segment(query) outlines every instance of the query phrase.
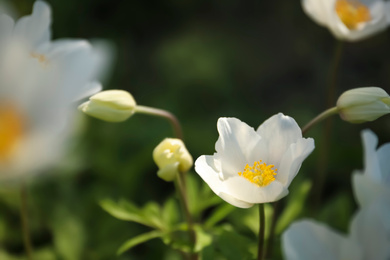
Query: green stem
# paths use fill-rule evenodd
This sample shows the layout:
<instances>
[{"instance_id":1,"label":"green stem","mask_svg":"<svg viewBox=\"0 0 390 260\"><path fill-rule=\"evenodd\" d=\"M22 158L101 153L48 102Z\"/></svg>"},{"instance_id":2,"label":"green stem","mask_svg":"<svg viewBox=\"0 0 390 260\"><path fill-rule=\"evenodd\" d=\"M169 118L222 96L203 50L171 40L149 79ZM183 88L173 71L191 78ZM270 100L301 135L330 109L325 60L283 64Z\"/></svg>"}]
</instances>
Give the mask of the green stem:
<instances>
[{"instance_id":1,"label":"green stem","mask_svg":"<svg viewBox=\"0 0 390 260\"><path fill-rule=\"evenodd\" d=\"M302 134L305 134L312 126L329 117L330 116L338 113L338 109L337 107L333 107L331 108L326 110L317 116L308 123L302 128Z\"/></svg>"},{"instance_id":2,"label":"green stem","mask_svg":"<svg viewBox=\"0 0 390 260\"><path fill-rule=\"evenodd\" d=\"M23 238L24 246L28 260L32 260L33 258L33 248L31 242L29 230L28 218L27 201L27 194L26 187L24 183L22 183L20 193L21 191L21 202L20 213L22 230L23 234Z\"/></svg>"},{"instance_id":3,"label":"green stem","mask_svg":"<svg viewBox=\"0 0 390 260\"><path fill-rule=\"evenodd\" d=\"M175 133L175 136L180 139L183 139L183 135L182 130L180 124L175 116L171 113L165 110L149 107L136 105L135 112L138 113L148 114L149 115L162 117L170 121Z\"/></svg>"},{"instance_id":4,"label":"green stem","mask_svg":"<svg viewBox=\"0 0 390 260\"><path fill-rule=\"evenodd\" d=\"M257 260L263 260L264 252L264 244L265 226L265 219L264 204L262 203L260 204L259 205L259 230L258 249L258 255Z\"/></svg>"},{"instance_id":5,"label":"green stem","mask_svg":"<svg viewBox=\"0 0 390 260\"><path fill-rule=\"evenodd\" d=\"M272 259L273 255L274 241L276 228L276 224L279 217L280 211L279 209L281 201L277 201L273 203L273 213L271 223L270 232L267 245L266 255L266 259Z\"/></svg>"},{"instance_id":6,"label":"green stem","mask_svg":"<svg viewBox=\"0 0 390 260\"><path fill-rule=\"evenodd\" d=\"M323 143L319 150L318 172L317 173L314 180L314 186L312 198L315 206L313 207L316 208L321 204L322 191L325 183L327 172L328 167L327 167L329 159L329 152L331 148L331 142L327 141L331 139L331 133L333 121L332 119L328 119L325 123L325 126L322 132L322 137ZM337 82L339 69L344 45L342 41L337 41L335 49L333 59L330 69L329 76L328 75L329 83L328 90L327 107L335 106L334 105L336 102L335 94L337 93Z\"/></svg>"},{"instance_id":7,"label":"green stem","mask_svg":"<svg viewBox=\"0 0 390 260\"><path fill-rule=\"evenodd\" d=\"M177 177L175 182L177 190L179 191L179 194L187 224L188 224L188 230L190 239L193 246L195 246L196 240L196 234L195 234L193 222L192 217L190 213L188 201L186 193L184 184L184 180L185 178L184 173L180 172ZM198 255L194 253L193 253L190 258L190 259L194 260L198 260Z\"/></svg>"}]
</instances>

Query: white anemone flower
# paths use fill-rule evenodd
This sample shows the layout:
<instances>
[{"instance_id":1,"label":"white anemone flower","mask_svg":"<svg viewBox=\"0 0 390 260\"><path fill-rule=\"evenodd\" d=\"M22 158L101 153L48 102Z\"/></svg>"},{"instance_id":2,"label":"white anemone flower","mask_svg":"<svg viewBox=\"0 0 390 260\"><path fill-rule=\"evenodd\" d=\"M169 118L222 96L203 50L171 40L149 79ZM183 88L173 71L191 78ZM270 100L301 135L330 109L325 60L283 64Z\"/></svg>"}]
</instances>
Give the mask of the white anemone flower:
<instances>
[{"instance_id":1,"label":"white anemone flower","mask_svg":"<svg viewBox=\"0 0 390 260\"><path fill-rule=\"evenodd\" d=\"M380 198L371 204L360 209L355 215L350 225L350 235L344 235L322 224L312 220L302 220L294 223L282 234L282 249L285 260L342 260L346 259L361 260L386 260L390 259L390 202L388 198Z\"/></svg>"},{"instance_id":2,"label":"white anemone flower","mask_svg":"<svg viewBox=\"0 0 390 260\"><path fill-rule=\"evenodd\" d=\"M206 155L200 156L195 163L195 170L217 195L234 206L242 208L247 208L256 204L276 201L287 195L289 185L298 172L303 161L314 149L314 140L310 138L302 138L302 132L294 119L279 113L266 120L256 131L251 127L235 118L219 118L217 125L219 137L215 145L216 152L213 156Z\"/></svg>"},{"instance_id":3,"label":"white anemone flower","mask_svg":"<svg viewBox=\"0 0 390 260\"><path fill-rule=\"evenodd\" d=\"M370 130L365 130L361 132L364 148L364 164L365 168L364 171L355 171L352 176L353 190L358 203L361 207L369 204L377 198L379 197L386 196L390 199L390 162L389 158L390 152L390 143L384 144L377 149L378 143L378 137Z\"/></svg>"},{"instance_id":4,"label":"white anemone flower","mask_svg":"<svg viewBox=\"0 0 390 260\"><path fill-rule=\"evenodd\" d=\"M390 21L390 3L383 0L301 0L304 12L320 25L328 28L337 39L349 41L357 41L371 36L386 29Z\"/></svg>"},{"instance_id":5,"label":"white anemone flower","mask_svg":"<svg viewBox=\"0 0 390 260\"><path fill-rule=\"evenodd\" d=\"M51 11L49 5L42 1L38 1L34 4L32 14L21 18L15 22L12 18L6 15L0 15L0 159L0 178L38 172L57 161L64 147L65 139L72 130L73 117L77 111L74 101L92 94L101 89L100 83L94 81L102 65L103 55L84 40L59 40L51 41Z\"/></svg>"}]
</instances>

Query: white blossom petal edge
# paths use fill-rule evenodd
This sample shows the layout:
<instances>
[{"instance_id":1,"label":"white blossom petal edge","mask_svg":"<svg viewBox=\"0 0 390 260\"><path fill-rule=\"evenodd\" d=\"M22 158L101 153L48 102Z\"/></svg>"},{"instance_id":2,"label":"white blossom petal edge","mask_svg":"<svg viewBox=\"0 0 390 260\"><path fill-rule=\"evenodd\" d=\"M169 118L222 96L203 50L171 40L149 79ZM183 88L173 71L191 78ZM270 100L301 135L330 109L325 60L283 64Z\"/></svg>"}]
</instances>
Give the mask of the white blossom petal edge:
<instances>
[{"instance_id":1,"label":"white blossom petal edge","mask_svg":"<svg viewBox=\"0 0 390 260\"><path fill-rule=\"evenodd\" d=\"M5 14L0 14L0 144L0 178L14 178L23 174L30 174L40 172L45 168L58 162L66 147L68 138L74 129L75 117L77 110L74 101L101 90L101 85L96 79L104 66L105 58L103 51L92 46L88 41L81 39L77 40L67 39L51 41L51 8L45 1L35 1L31 15L25 16L15 21L9 16Z\"/></svg>"},{"instance_id":2,"label":"white blossom petal edge","mask_svg":"<svg viewBox=\"0 0 390 260\"><path fill-rule=\"evenodd\" d=\"M384 144L377 149L378 143L378 137L370 130L367 129L362 131L361 135L362 137L364 149L364 171L354 171L352 178L353 190L357 201L360 206L370 205L376 198L384 196L390 198L390 162L389 158L390 152L390 143Z\"/></svg>"},{"instance_id":3,"label":"white blossom petal edge","mask_svg":"<svg viewBox=\"0 0 390 260\"><path fill-rule=\"evenodd\" d=\"M364 39L386 29L389 24L390 11L389 2L381 0L301 0L302 6L306 14L310 17L317 23L322 26L327 27L335 37L341 40L352 41L356 41Z\"/></svg>"},{"instance_id":4,"label":"white blossom petal edge","mask_svg":"<svg viewBox=\"0 0 390 260\"><path fill-rule=\"evenodd\" d=\"M287 195L289 185L298 172L303 161L314 149L314 140L310 138L302 138L301 130L293 118L279 113L266 120L256 131L245 123L235 118L220 118L217 123L219 138L215 145L216 153L212 155L202 155L195 161L195 170L205 182L209 185L213 192L232 205L242 208L248 208L256 204L276 201Z\"/></svg>"}]
</instances>

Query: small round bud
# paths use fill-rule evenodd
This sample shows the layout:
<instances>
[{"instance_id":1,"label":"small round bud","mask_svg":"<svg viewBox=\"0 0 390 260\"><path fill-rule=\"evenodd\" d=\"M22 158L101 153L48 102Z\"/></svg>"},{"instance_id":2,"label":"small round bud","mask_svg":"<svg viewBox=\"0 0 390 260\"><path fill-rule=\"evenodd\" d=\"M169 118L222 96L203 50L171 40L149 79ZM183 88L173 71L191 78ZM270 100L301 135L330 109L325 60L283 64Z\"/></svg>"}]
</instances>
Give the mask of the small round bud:
<instances>
[{"instance_id":1,"label":"small round bud","mask_svg":"<svg viewBox=\"0 0 390 260\"><path fill-rule=\"evenodd\" d=\"M349 90L343 93L339 98L337 102L337 108L342 119L351 123L361 123L374 120L386 114L390 113L390 98L386 91L380 88L376 87L365 87L363 88L358 88Z\"/></svg>"},{"instance_id":2,"label":"small round bud","mask_svg":"<svg viewBox=\"0 0 390 260\"><path fill-rule=\"evenodd\" d=\"M135 111L136 103L133 97L129 92L121 90L106 90L98 93L90 97L89 101L84 103L79 106L79 110L91 116L105 121L112 122L121 122L127 120Z\"/></svg>"},{"instance_id":3,"label":"small round bud","mask_svg":"<svg viewBox=\"0 0 390 260\"><path fill-rule=\"evenodd\" d=\"M153 154L153 158L159 169L158 173L157 171L158 176L166 181L173 181L176 176L179 172L186 172L192 167L193 163L193 159L187 150L182 140L173 138L166 138L154 149Z\"/></svg>"}]
</instances>

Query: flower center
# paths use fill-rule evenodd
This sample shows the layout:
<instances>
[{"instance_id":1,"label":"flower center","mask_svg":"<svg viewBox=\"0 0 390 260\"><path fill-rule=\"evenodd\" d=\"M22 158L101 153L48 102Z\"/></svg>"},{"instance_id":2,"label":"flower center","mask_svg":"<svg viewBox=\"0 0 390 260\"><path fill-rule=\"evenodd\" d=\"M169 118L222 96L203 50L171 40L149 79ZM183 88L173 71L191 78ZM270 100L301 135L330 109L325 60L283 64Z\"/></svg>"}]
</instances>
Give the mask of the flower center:
<instances>
[{"instance_id":1,"label":"flower center","mask_svg":"<svg viewBox=\"0 0 390 260\"><path fill-rule=\"evenodd\" d=\"M23 134L23 121L21 116L16 109L12 106L0 105L0 163L8 159L12 153L15 146L17 142Z\"/></svg>"},{"instance_id":2,"label":"flower center","mask_svg":"<svg viewBox=\"0 0 390 260\"><path fill-rule=\"evenodd\" d=\"M336 0L335 9L337 13L337 14L346 27L352 30L356 29L359 25L360 24L368 21L371 20L371 17L369 8L358 0Z\"/></svg>"},{"instance_id":3,"label":"flower center","mask_svg":"<svg viewBox=\"0 0 390 260\"><path fill-rule=\"evenodd\" d=\"M252 167L247 164L245 167L243 172L239 172L238 174L259 187L264 187L268 185L275 180L275 177L277 169L271 169L275 166L273 165L268 165L268 167L266 163L260 163L263 161L255 161Z\"/></svg>"},{"instance_id":4,"label":"flower center","mask_svg":"<svg viewBox=\"0 0 390 260\"><path fill-rule=\"evenodd\" d=\"M31 57L37 59L42 66L44 66L48 65L49 62L45 55L33 52L29 55L31 55Z\"/></svg>"}]
</instances>

